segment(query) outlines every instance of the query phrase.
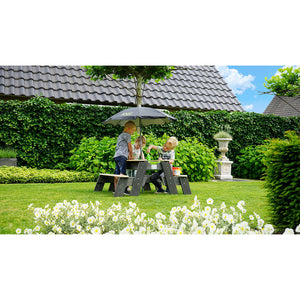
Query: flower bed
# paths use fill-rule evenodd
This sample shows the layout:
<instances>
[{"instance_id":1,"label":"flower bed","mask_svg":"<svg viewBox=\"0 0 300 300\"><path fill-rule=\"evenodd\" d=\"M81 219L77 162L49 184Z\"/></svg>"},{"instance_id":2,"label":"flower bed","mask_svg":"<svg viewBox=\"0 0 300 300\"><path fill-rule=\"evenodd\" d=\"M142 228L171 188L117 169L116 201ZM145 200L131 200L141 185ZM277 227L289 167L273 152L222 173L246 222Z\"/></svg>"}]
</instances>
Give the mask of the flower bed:
<instances>
[{"instance_id":1,"label":"flower bed","mask_svg":"<svg viewBox=\"0 0 300 300\"><path fill-rule=\"evenodd\" d=\"M195 196L193 205L189 209L185 206L172 208L168 217L159 212L155 216L154 218L150 218L137 207L136 203L130 202L128 206L123 208L120 203L114 204L106 210L102 209L100 201L84 204L80 203L76 200L69 202L65 200L61 203L57 203L52 210L47 204L44 208L35 208L31 205L27 208L33 212L36 225L33 229L26 228L23 232L25 234L127 234L200 234L204 235L211 234L272 234L274 230L273 226L264 222L258 214L254 213L247 219L243 216L246 212L244 201L239 201L236 208L228 206L223 202L219 208L213 206L213 199L207 199L207 206L201 209L199 200ZM295 230L287 228L283 234L292 234ZM300 233L300 225L298 225L294 232ZM18 228L15 233L21 234L22 230Z\"/></svg>"}]
</instances>

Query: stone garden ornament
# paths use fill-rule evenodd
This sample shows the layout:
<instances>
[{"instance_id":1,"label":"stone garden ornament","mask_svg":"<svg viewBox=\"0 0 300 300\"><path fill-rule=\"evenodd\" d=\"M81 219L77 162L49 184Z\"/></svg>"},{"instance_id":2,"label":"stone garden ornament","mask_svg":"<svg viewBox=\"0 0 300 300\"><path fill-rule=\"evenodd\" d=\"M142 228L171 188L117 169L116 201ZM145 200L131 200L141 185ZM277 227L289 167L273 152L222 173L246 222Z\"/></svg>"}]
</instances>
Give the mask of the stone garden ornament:
<instances>
[{"instance_id":1,"label":"stone garden ornament","mask_svg":"<svg viewBox=\"0 0 300 300\"><path fill-rule=\"evenodd\" d=\"M218 149L221 153L221 157L216 160L217 164L217 168L215 174L215 178L221 180L232 180L233 178L231 174L231 166L233 162L229 160L226 156L226 154L228 151L228 145L229 143L232 139L232 137L228 132L224 131L219 131L219 132L215 134L213 138L218 141L219 147Z\"/></svg>"}]
</instances>

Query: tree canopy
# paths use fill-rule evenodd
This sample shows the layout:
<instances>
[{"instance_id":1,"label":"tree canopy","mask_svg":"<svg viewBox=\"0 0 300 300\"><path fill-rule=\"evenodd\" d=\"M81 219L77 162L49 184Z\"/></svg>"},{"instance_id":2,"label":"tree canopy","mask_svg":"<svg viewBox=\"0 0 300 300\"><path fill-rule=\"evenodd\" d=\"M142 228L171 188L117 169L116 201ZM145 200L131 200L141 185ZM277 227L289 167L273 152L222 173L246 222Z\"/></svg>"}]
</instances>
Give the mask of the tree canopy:
<instances>
[{"instance_id":1,"label":"tree canopy","mask_svg":"<svg viewBox=\"0 0 300 300\"><path fill-rule=\"evenodd\" d=\"M292 97L300 95L300 68L286 67L277 70L281 73L278 75L273 76L269 79L265 78L266 82L264 85L270 92L275 94L279 96L283 96Z\"/></svg>"},{"instance_id":2,"label":"tree canopy","mask_svg":"<svg viewBox=\"0 0 300 300\"><path fill-rule=\"evenodd\" d=\"M83 66L86 70L86 74L90 76L92 81L107 79L105 78L116 79L133 79L135 84L136 94L134 95L136 99L136 105L139 106L142 104L143 91L146 83L153 78L157 83L161 80L167 79L172 76L172 71L176 68L172 66Z\"/></svg>"}]
</instances>

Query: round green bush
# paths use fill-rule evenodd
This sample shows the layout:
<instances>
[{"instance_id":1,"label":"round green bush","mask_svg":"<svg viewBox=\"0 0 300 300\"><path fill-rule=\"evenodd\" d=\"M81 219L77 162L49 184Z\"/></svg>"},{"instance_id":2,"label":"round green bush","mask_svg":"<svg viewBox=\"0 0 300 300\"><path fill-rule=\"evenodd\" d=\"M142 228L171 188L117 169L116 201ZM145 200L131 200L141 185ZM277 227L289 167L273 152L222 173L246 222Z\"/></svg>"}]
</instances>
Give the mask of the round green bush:
<instances>
[{"instance_id":1,"label":"round green bush","mask_svg":"<svg viewBox=\"0 0 300 300\"><path fill-rule=\"evenodd\" d=\"M87 171L95 174L104 173L114 173L115 163L113 158L115 151L115 147L117 138L113 138L105 137L100 141L93 137L91 138L83 138L79 146L71 151L72 155L70 158L70 162L69 167L79 171ZM174 166L181 167L183 174L188 175L189 181L207 181L213 178L214 174L214 170L216 166L214 153L214 149L210 149L195 138L187 138L187 139L179 141L179 145L175 149L175 159ZM152 144L158 146L163 146L169 136L165 134L162 137L158 138L151 134L145 136L147 140L147 145L143 150L146 158L147 156L146 147ZM158 160L158 154L156 151L152 150L148 156L153 160ZM132 145L139 135L135 133L132 137Z\"/></svg>"},{"instance_id":2,"label":"round green bush","mask_svg":"<svg viewBox=\"0 0 300 300\"><path fill-rule=\"evenodd\" d=\"M262 179L265 174L266 170L266 166L264 162L265 156L265 152L268 148L268 143L266 140L265 144L261 145L253 146L249 146L242 150L241 151L239 156L237 156L235 164L236 166L234 173L234 176L239 178L256 179Z\"/></svg>"}]
</instances>

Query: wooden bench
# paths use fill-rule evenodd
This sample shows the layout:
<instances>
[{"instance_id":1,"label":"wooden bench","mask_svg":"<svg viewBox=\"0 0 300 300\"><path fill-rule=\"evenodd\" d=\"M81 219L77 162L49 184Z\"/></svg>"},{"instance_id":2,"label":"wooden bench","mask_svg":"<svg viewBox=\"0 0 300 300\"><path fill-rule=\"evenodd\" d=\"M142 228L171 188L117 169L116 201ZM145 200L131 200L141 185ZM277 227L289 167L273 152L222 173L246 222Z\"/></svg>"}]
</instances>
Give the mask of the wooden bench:
<instances>
[{"instance_id":1,"label":"wooden bench","mask_svg":"<svg viewBox=\"0 0 300 300\"><path fill-rule=\"evenodd\" d=\"M105 183L110 183L109 191L113 191L114 189L114 179L115 177L119 178L117 183L115 192L114 193L114 197L118 197L123 196L125 189L128 185L129 176L125 175L110 174L100 173L95 187L94 191L102 191Z\"/></svg>"},{"instance_id":2,"label":"wooden bench","mask_svg":"<svg viewBox=\"0 0 300 300\"><path fill-rule=\"evenodd\" d=\"M186 175L174 175L175 184L178 185L180 185L182 189L183 194L191 194L191 191L188 179L188 176Z\"/></svg>"},{"instance_id":3,"label":"wooden bench","mask_svg":"<svg viewBox=\"0 0 300 300\"><path fill-rule=\"evenodd\" d=\"M181 186L183 194L191 194L191 191L187 175L174 175L175 186L180 185ZM143 190L147 191L151 191L150 182L150 175L146 176L143 183ZM166 185L166 182L165 177L162 177L162 182L163 180L164 185Z\"/></svg>"}]
</instances>

